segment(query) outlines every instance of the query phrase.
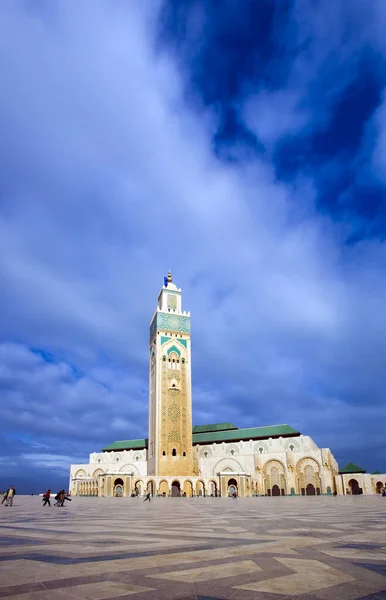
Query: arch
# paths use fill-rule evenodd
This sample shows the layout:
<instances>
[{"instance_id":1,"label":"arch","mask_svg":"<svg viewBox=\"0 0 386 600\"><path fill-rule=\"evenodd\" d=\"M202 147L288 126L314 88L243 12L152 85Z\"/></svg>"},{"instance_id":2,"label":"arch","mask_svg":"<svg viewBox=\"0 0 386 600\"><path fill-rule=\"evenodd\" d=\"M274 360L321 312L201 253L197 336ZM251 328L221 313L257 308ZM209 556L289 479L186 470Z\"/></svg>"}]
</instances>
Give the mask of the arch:
<instances>
[{"instance_id":1,"label":"arch","mask_svg":"<svg viewBox=\"0 0 386 600\"><path fill-rule=\"evenodd\" d=\"M227 446L226 452L227 456L229 456L233 457L238 455L239 453L239 449L237 445L233 444Z\"/></svg>"},{"instance_id":2,"label":"arch","mask_svg":"<svg viewBox=\"0 0 386 600\"><path fill-rule=\"evenodd\" d=\"M357 480L353 478L348 482L349 488L351 492L352 495L359 495L363 492L362 491Z\"/></svg>"},{"instance_id":3,"label":"arch","mask_svg":"<svg viewBox=\"0 0 386 600\"><path fill-rule=\"evenodd\" d=\"M75 474L74 478L80 478L87 477L87 475L84 469L79 469Z\"/></svg>"},{"instance_id":4,"label":"arch","mask_svg":"<svg viewBox=\"0 0 386 600\"><path fill-rule=\"evenodd\" d=\"M243 472L243 469L241 465L238 461L233 458L226 458L219 461L218 461L213 470L213 475L217 475L217 473L222 472L229 468L230 472Z\"/></svg>"},{"instance_id":5,"label":"arch","mask_svg":"<svg viewBox=\"0 0 386 600\"><path fill-rule=\"evenodd\" d=\"M218 493L218 486L216 481L212 480L210 480L207 485L207 489L208 495L212 496L217 497Z\"/></svg>"},{"instance_id":6,"label":"arch","mask_svg":"<svg viewBox=\"0 0 386 600\"><path fill-rule=\"evenodd\" d=\"M122 479L123 478L116 478L114 481L114 488L113 495L116 497L122 497L124 493L124 483Z\"/></svg>"},{"instance_id":7,"label":"arch","mask_svg":"<svg viewBox=\"0 0 386 600\"><path fill-rule=\"evenodd\" d=\"M119 470L120 473L132 473L136 476L139 476L139 471L137 467L131 463L130 463L123 465Z\"/></svg>"},{"instance_id":8,"label":"arch","mask_svg":"<svg viewBox=\"0 0 386 600\"><path fill-rule=\"evenodd\" d=\"M193 494L193 485L191 481L186 479L183 485L183 490L184 494L188 497L191 497Z\"/></svg>"},{"instance_id":9,"label":"arch","mask_svg":"<svg viewBox=\"0 0 386 600\"><path fill-rule=\"evenodd\" d=\"M162 480L159 484L159 495L163 495L167 496L169 490L168 483L166 480Z\"/></svg>"},{"instance_id":10,"label":"arch","mask_svg":"<svg viewBox=\"0 0 386 600\"><path fill-rule=\"evenodd\" d=\"M174 480L172 483L171 488L171 495L172 497L176 497L180 496L181 488L180 482L178 480Z\"/></svg>"},{"instance_id":11,"label":"arch","mask_svg":"<svg viewBox=\"0 0 386 600\"><path fill-rule=\"evenodd\" d=\"M144 483L142 479L138 479L140 480L136 480L134 484L135 495L137 496L141 496L143 493L144 487Z\"/></svg>"},{"instance_id":12,"label":"arch","mask_svg":"<svg viewBox=\"0 0 386 600\"><path fill-rule=\"evenodd\" d=\"M263 468L263 472L265 488L267 494L270 495L285 495L287 490L286 479L286 470L285 466L283 462L277 459L270 459L264 464ZM275 494L273 492L273 488L275 488Z\"/></svg>"},{"instance_id":13,"label":"arch","mask_svg":"<svg viewBox=\"0 0 386 600\"><path fill-rule=\"evenodd\" d=\"M98 476L103 474L103 470L99 468L95 470L92 476L94 477L98 477Z\"/></svg>"},{"instance_id":14,"label":"arch","mask_svg":"<svg viewBox=\"0 0 386 600\"><path fill-rule=\"evenodd\" d=\"M174 345L167 350L168 357L171 353L176 353L178 356L179 358L181 355L181 353L179 349Z\"/></svg>"},{"instance_id":15,"label":"arch","mask_svg":"<svg viewBox=\"0 0 386 600\"><path fill-rule=\"evenodd\" d=\"M302 495L313 495L312 490L312 486L315 490L317 495L320 495L321 482L320 477L320 465L318 461L312 457L303 457L297 462L296 467L297 482L299 487L299 490Z\"/></svg>"},{"instance_id":16,"label":"arch","mask_svg":"<svg viewBox=\"0 0 386 600\"><path fill-rule=\"evenodd\" d=\"M316 492L315 487L312 483L308 483L306 486L306 495L315 495Z\"/></svg>"},{"instance_id":17,"label":"arch","mask_svg":"<svg viewBox=\"0 0 386 600\"><path fill-rule=\"evenodd\" d=\"M376 491L377 493L381 493L383 487L383 483L380 481L379 480L376 484Z\"/></svg>"},{"instance_id":18,"label":"arch","mask_svg":"<svg viewBox=\"0 0 386 600\"><path fill-rule=\"evenodd\" d=\"M205 496L205 485L203 481L201 480L197 480L196 485L196 495L199 496Z\"/></svg>"},{"instance_id":19,"label":"arch","mask_svg":"<svg viewBox=\"0 0 386 600\"><path fill-rule=\"evenodd\" d=\"M146 489L147 493L150 493L153 497L155 494L155 484L154 480L149 480L146 485Z\"/></svg>"},{"instance_id":20,"label":"arch","mask_svg":"<svg viewBox=\"0 0 386 600\"><path fill-rule=\"evenodd\" d=\"M227 486L228 484L228 494L229 496L233 496L238 494L238 484L236 479L232 478L231 477L228 481Z\"/></svg>"}]
</instances>

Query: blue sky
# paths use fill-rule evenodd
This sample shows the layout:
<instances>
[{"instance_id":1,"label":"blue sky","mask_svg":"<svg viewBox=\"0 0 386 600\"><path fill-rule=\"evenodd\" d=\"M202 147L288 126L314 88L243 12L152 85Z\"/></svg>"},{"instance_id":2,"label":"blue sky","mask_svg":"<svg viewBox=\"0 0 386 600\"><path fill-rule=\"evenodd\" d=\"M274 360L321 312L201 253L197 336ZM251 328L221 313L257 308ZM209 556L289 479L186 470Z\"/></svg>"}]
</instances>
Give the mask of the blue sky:
<instances>
[{"instance_id":1,"label":"blue sky","mask_svg":"<svg viewBox=\"0 0 386 600\"><path fill-rule=\"evenodd\" d=\"M386 470L385 424L386 354L386 176L386 8L383 0L253 2L229 0L151 2L14 0L0 4L0 71L3 79L0 100L0 443L0 487L14 483L22 492L67 485L69 463L87 461L89 453L114 440L147 436L148 328L163 278L169 268L183 292L184 308L192 312L194 424L229 420L241 427L287 423L312 437L321 447L330 447L341 465L352 459L368 470Z\"/></svg>"}]
</instances>

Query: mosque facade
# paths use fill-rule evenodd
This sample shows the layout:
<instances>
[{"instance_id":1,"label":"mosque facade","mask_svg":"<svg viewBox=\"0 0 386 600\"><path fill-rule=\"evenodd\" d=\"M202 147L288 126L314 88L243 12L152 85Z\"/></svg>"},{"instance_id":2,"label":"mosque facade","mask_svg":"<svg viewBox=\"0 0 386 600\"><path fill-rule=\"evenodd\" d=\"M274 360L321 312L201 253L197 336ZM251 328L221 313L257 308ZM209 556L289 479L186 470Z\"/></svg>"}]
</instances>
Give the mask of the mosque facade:
<instances>
[{"instance_id":1,"label":"mosque facade","mask_svg":"<svg viewBox=\"0 0 386 600\"><path fill-rule=\"evenodd\" d=\"M173 282L170 272L158 296L158 303L150 324L149 357L149 409L148 438L118 441L104 447L101 452L92 453L88 463L72 465L70 471L70 490L72 495L85 496L136 496L148 493L159 496L229 496L235 493L240 497L255 496L354 494L370 494L379 492L386 487L386 475L378 474L370 475L351 462L341 472L330 449L318 447L312 439L286 424L249 428L239 428L231 423L192 426L192 406L190 313L182 310L182 292Z\"/></svg>"}]
</instances>

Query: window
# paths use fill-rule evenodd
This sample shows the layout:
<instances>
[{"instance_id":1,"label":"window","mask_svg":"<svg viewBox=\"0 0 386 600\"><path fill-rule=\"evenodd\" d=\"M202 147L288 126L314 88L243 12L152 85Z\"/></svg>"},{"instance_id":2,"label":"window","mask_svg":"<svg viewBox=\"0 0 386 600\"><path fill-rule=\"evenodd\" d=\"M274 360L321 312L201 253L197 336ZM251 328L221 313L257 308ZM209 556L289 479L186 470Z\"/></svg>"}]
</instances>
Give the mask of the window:
<instances>
[{"instance_id":1,"label":"window","mask_svg":"<svg viewBox=\"0 0 386 600\"><path fill-rule=\"evenodd\" d=\"M177 456L177 454L176 449L173 449L172 452L172 456Z\"/></svg>"},{"instance_id":2,"label":"window","mask_svg":"<svg viewBox=\"0 0 386 600\"><path fill-rule=\"evenodd\" d=\"M136 456L135 460L138 462L139 460L139 456Z\"/></svg>"},{"instance_id":3,"label":"window","mask_svg":"<svg viewBox=\"0 0 386 600\"><path fill-rule=\"evenodd\" d=\"M208 456L208 452L204 452L204 457L207 458Z\"/></svg>"},{"instance_id":4,"label":"window","mask_svg":"<svg viewBox=\"0 0 386 600\"><path fill-rule=\"evenodd\" d=\"M166 456L166 452L164 450L162 453L163 456Z\"/></svg>"},{"instance_id":5,"label":"window","mask_svg":"<svg viewBox=\"0 0 386 600\"><path fill-rule=\"evenodd\" d=\"M259 453L261 454L265 451L264 450L261 446L259 449Z\"/></svg>"},{"instance_id":6,"label":"window","mask_svg":"<svg viewBox=\"0 0 386 600\"><path fill-rule=\"evenodd\" d=\"M183 456L186 456L186 452L183 452Z\"/></svg>"},{"instance_id":7,"label":"window","mask_svg":"<svg viewBox=\"0 0 386 600\"><path fill-rule=\"evenodd\" d=\"M118 458L117 456L116 461L119 462L119 457Z\"/></svg>"},{"instance_id":8,"label":"window","mask_svg":"<svg viewBox=\"0 0 386 600\"><path fill-rule=\"evenodd\" d=\"M290 450L293 451L294 451L295 448L293 444L292 443L289 447Z\"/></svg>"},{"instance_id":9,"label":"window","mask_svg":"<svg viewBox=\"0 0 386 600\"><path fill-rule=\"evenodd\" d=\"M233 448L230 452L230 453L233 457L234 454L234 452Z\"/></svg>"},{"instance_id":10,"label":"window","mask_svg":"<svg viewBox=\"0 0 386 600\"><path fill-rule=\"evenodd\" d=\"M102 462L101 461L100 457L98 460L98 463Z\"/></svg>"}]
</instances>

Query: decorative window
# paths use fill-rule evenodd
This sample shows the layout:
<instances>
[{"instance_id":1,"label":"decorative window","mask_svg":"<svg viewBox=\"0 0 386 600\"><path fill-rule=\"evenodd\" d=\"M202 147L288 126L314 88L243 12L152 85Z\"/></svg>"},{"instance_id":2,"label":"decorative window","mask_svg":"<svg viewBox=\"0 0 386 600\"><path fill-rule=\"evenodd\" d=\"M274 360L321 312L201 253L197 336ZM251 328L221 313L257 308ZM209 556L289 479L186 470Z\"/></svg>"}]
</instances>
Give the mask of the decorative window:
<instances>
[{"instance_id":1,"label":"decorative window","mask_svg":"<svg viewBox=\"0 0 386 600\"><path fill-rule=\"evenodd\" d=\"M230 452L231 455L233 456L235 452L234 452L233 448Z\"/></svg>"},{"instance_id":2,"label":"decorative window","mask_svg":"<svg viewBox=\"0 0 386 600\"><path fill-rule=\"evenodd\" d=\"M139 460L139 456L136 456L135 459L138 463Z\"/></svg>"},{"instance_id":3,"label":"decorative window","mask_svg":"<svg viewBox=\"0 0 386 600\"><path fill-rule=\"evenodd\" d=\"M183 456L186 456L186 452L183 452Z\"/></svg>"},{"instance_id":4,"label":"decorative window","mask_svg":"<svg viewBox=\"0 0 386 600\"><path fill-rule=\"evenodd\" d=\"M292 443L289 447L290 451L294 451L295 448L293 444Z\"/></svg>"},{"instance_id":5,"label":"decorative window","mask_svg":"<svg viewBox=\"0 0 386 600\"><path fill-rule=\"evenodd\" d=\"M173 449L172 452L172 456L177 456L177 452L176 449Z\"/></svg>"},{"instance_id":6,"label":"decorative window","mask_svg":"<svg viewBox=\"0 0 386 600\"><path fill-rule=\"evenodd\" d=\"M100 463L101 461L100 457L97 462Z\"/></svg>"},{"instance_id":7,"label":"decorative window","mask_svg":"<svg viewBox=\"0 0 386 600\"><path fill-rule=\"evenodd\" d=\"M204 457L207 458L208 458L208 452L204 452Z\"/></svg>"},{"instance_id":8,"label":"decorative window","mask_svg":"<svg viewBox=\"0 0 386 600\"><path fill-rule=\"evenodd\" d=\"M264 448L263 447L259 447L258 452L259 450L260 455L261 454L264 452Z\"/></svg>"},{"instance_id":9,"label":"decorative window","mask_svg":"<svg viewBox=\"0 0 386 600\"><path fill-rule=\"evenodd\" d=\"M166 452L164 450L162 453L163 456L166 456Z\"/></svg>"},{"instance_id":10,"label":"decorative window","mask_svg":"<svg viewBox=\"0 0 386 600\"><path fill-rule=\"evenodd\" d=\"M117 456L116 461L119 462L119 457L118 458Z\"/></svg>"}]
</instances>

